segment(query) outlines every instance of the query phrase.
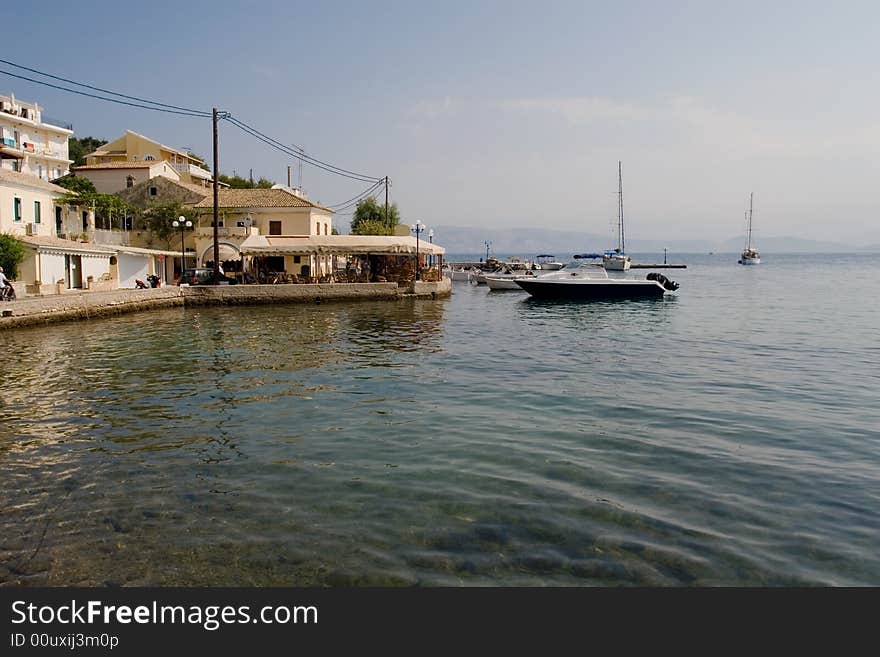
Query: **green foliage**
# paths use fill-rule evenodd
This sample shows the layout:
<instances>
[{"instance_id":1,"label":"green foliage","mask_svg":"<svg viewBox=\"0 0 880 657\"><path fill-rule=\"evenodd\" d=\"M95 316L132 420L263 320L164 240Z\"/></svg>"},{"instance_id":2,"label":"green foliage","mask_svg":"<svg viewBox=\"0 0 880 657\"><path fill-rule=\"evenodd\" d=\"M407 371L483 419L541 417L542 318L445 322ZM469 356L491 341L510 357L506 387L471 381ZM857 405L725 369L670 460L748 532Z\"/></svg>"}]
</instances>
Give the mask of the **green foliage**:
<instances>
[{"instance_id":1,"label":"green foliage","mask_svg":"<svg viewBox=\"0 0 880 657\"><path fill-rule=\"evenodd\" d=\"M234 189L250 189L257 188L268 189L272 187L275 183L272 181L261 177L258 181L254 182L249 179L238 176L230 176L222 174L218 176L218 181L227 184Z\"/></svg>"},{"instance_id":2,"label":"green foliage","mask_svg":"<svg viewBox=\"0 0 880 657\"><path fill-rule=\"evenodd\" d=\"M190 208L185 208L178 202L170 202L151 206L142 212L136 225L151 232L154 238L163 241L167 244L178 234L180 228L175 228L172 224L181 216L193 222L193 226L197 226L198 214Z\"/></svg>"},{"instance_id":3,"label":"green foliage","mask_svg":"<svg viewBox=\"0 0 880 657\"><path fill-rule=\"evenodd\" d=\"M386 219L384 203L379 203L375 197L369 197L359 201L351 221L351 234L360 235L393 235L395 226L400 223L400 214L396 204L389 205L387 220Z\"/></svg>"},{"instance_id":4,"label":"green foliage","mask_svg":"<svg viewBox=\"0 0 880 657\"><path fill-rule=\"evenodd\" d=\"M77 192L72 190L56 201L60 205L77 205L84 208L92 208L95 212L95 227L109 229L114 227L114 222L118 228L123 217L137 217L142 210L134 206L130 205L114 194L99 194L94 191L84 191ZM92 190L96 188L87 180L88 185L73 182L85 179L65 176L64 178L59 178L62 187L78 187L84 190L90 186Z\"/></svg>"},{"instance_id":5,"label":"green foliage","mask_svg":"<svg viewBox=\"0 0 880 657\"><path fill-rule=\"evenodd\" d=\"M393 234L393 230L388 228L388 227L383 220L366 219L359 222L356 230L352 228L351 234L356 235L374 235L389 236Z\"/></svg>"},{"instance_id":6,"label":"green foliage","mask_svg":"<svg viewBox=\"0 0 880 657\"><path fill-rule=\"evenodd\" d=\"M79 166L85 164L85 156L91 153L101 146L109 142L105 140L92 137L77 138L70 136L69 139L69 158L74 161L72 166Z\"/></svg>"},{"instance_id":7,"label":"green foliage","mask_svg":"<svg viewBox=\"0 0 880 657\"><path fill-rule=\"evenodd\" d=\"M13 235L0 233L0 265L4 270L4 274L11 280L17 279L18 274L18 267L24 258L25 252L25 248L23 243Z\"/></svg>"},{"instance_id":8,"label":"green foliage","mask_svg":"<svg viewBox=\"0 0 880 657\"><path fill-rule=\"evenodd\" d=\"M198 160L197 165L201 168L207 171L211 171L210 170L204 158L198 154L192 152L188 152L189 156L197 160Z\"/></svg>"},{"instance_id":9,"label":"green foliage","mask_svg":"<svg viewBox=\"0 0 880 657\"><path fill-rule=\"evenodd\" d=\"M64 176L53 181L54 183L79 195L88 194L98 194L94 185L88 178L78 177L71 173Z\"/></svg>"}]
</instances>

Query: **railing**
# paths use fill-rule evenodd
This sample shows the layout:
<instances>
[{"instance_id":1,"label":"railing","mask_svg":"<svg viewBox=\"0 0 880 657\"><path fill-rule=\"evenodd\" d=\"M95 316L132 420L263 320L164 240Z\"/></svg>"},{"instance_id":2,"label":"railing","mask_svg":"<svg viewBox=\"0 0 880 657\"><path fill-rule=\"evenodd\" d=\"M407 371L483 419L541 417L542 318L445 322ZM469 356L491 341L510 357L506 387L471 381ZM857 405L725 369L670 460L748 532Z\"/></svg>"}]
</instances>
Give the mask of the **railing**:
<instances>
[{"instance_id":1,"label":"railing","mask_svg":"<svg viewBox=\"0 0 880 657\"><path fill-rule=\"evenodd\" d=\"M218 227L218 237L225 237L236 236L245 237L248 233L248 227ZM213 226L199 226L197 229L197 235L201 237L213 235Z\"/></svg>"}]
</instances>

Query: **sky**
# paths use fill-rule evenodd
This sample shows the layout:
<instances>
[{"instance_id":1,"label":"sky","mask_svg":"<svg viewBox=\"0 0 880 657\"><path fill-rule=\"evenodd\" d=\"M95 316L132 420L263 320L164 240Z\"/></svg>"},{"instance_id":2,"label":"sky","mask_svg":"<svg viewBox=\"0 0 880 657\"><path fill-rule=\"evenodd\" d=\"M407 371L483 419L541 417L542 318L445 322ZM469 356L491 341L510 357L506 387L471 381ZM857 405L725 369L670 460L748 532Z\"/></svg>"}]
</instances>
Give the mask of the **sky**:
<instances>
[{"instance_id":1,"label":"sky","mask_svg":"<svg viewBox=\"0 0 880 657\"><path fill-rule=\"evenodd\" d=\"M744 234L750 192L754 194L754 235L786 235L858 245L880 244L880 91L876 69L880 56L880 2L618 2L562 1L530 2L432 1L408 2L184 2L116 3L83 1L11 4L6 17L19 28L5 32L0 58L75 81L170 104L207 110L217 107L283 143L301 146L312 156L348 170L392 180L390 195L408 224L420 220L428 226L540 227L607 234L613 247L617 218L618 161L622 162L626 231L629 239L725 239ZM0 73L0 92L43 105L45 114L73 123L76 136L115 139L128 128L173 147L186 147L211 160L211 121L137 109L62 92ZM299 182L297 161L220 122L220 171L286 183L289 164L294 187ZM326 205L356 196L369 185L303 165L302 184L309 197ZM0 71L29 74L0 63ZM346 232L348 215L336 222Z\"/></svg>"}]
</instances>

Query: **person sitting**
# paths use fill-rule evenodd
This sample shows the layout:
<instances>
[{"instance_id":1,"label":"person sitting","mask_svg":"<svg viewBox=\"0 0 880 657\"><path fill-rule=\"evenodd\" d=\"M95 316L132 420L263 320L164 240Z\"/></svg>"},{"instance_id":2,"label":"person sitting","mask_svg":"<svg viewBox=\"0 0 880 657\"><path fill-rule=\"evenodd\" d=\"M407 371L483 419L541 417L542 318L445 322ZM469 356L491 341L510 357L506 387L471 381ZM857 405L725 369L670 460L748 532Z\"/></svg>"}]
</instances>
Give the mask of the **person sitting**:
<instances>
[{"instance_id":1,"label":"person sitting","mask_svg":"<svg viewBox=\"0 0 880 657\"><path fill-rule=\"evenodd\" d=\"M6 300L7 299L15 299L15 294L9 279L5 275L3 268L0 266L0 299Z\"/></svg>"}]
</instances>

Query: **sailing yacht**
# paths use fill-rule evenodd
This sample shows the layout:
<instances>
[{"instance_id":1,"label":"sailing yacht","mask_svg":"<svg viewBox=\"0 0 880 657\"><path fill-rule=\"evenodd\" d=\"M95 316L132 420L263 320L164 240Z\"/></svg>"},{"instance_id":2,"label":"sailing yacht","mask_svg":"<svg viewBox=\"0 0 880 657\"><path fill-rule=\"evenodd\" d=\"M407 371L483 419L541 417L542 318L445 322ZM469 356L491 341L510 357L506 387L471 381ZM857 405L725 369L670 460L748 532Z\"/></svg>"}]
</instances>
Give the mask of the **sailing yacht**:
<instances>
[{"instance_id":1,"label":"sailing yacht","mask_svg":"<svg viewBox=\"0 0 880 657\"><path fill-rule=\"evenodd\" d=\"M613 250L606 251L603 257L603 265L606 270L625 271L629 270L631 265L631 260L629 256L625 255L625 246L623 210L622 175L622 165L619 160L619 180L618 203L618 247Z\"/></svg>"},{"instance_id":2,"label":"sailing yacht","mask_svg":"<svg viewBox=\"0 0 880 657\"><path fill-rule=\"evenodd\" d=\"M746 248L742 251L740 260L738 260L738 263L744 265L756 265L761 263L760 255L757 249L752 247L752 224L753 202L753 193L750 193L750 206L747 215L748 235Z\"/></svg>"}]
</instances>

